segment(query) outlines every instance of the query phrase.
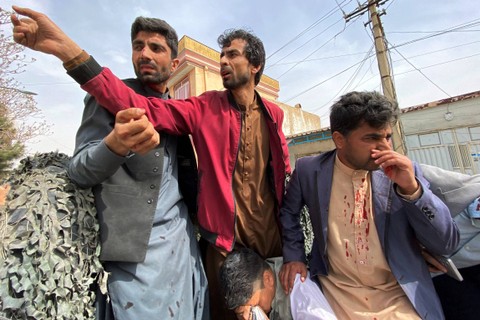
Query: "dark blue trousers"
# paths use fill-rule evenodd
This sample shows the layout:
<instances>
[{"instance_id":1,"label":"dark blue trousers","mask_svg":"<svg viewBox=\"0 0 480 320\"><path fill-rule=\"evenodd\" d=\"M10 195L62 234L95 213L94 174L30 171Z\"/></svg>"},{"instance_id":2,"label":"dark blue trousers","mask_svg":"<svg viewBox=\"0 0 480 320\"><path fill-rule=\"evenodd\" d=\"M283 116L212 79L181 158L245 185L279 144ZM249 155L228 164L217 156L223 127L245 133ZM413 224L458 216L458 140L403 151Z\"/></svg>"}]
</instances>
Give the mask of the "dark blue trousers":
<instances>
[{"instance_id":1,"label":"dark blue trousers","mask_svg":"<svg viewBox=\"0 0 480 320\"><path fill-rule=\"evenodd\" d=\"M480 319L480 264L471 267L458 269L464 278L462 282L457 281L446 274L434 277L433 280L435 287L441 301L446 320L476 320Z\"/></svg>"}]
</instances>

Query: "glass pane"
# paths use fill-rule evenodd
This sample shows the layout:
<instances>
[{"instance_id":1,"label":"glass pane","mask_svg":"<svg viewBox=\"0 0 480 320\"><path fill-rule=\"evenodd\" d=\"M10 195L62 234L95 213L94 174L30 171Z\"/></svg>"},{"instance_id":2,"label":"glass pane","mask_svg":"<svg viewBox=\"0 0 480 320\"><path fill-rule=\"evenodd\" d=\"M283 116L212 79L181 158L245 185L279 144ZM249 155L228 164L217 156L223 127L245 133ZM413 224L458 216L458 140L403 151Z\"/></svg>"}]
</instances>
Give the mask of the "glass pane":
<instances>
[{"instance_id":1,"label":"glass pane","mask_svg":"<svg viewBox=\"0 0 480 320\"><path fill-rule=\"evenodd\" d=\"M408 148L416 148L420 147L420 143L417 135L407 135L406 138L406 143Z\"/></svg>"},{"instance_id":2,"label":"glass pane","mask_svg":"<svg viewBox=\"0 0 480 320\"><path fill-rule=\"evenodd\" d=\"M453 144L454 142L454 140L453 135L451 130L445 130L440 132L441 140L443 144Z\"/></svg>"},{"instance_id":3,"label":"glass pane","mask_svg":"<svg viewBox=\"0 0 480 320\"><path fill-rule=\"evenodd\" d=\"M468 130L468 128L459 128L454 131L456 131L457 141L460 143L465 143L470 141L470 134Z\"/></svg>"},{"instance_id":4,"label":"glass pane","mask_svg":"<svg viewBox=\"0 0 480 320\"><path fill-rule=\"evenodd\" d=\"M440 144L440 141L439 134L436 132L434 133L419 135L420 142L421 146L425 146L438 145Z\"/></svg>"},{"instance_id":5,"label":"glass pane","mask_svg":"<svg viewBox=\"0 0 480 320\"><path fill-rule=\"evenodd\" d=\"M476 127L473 127L469 128L472 141L473 140L480 140L480 126Z\"/></svg>"}]
</instances>

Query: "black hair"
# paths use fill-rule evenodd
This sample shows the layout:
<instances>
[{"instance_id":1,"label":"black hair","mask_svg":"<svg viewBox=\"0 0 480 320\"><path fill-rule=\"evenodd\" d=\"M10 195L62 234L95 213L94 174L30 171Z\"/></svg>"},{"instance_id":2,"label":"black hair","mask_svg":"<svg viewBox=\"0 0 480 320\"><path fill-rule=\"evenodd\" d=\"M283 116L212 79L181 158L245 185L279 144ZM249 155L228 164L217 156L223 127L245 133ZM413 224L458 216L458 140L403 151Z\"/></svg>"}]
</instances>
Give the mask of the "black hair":
<instances>
[{"instance_id":1,"label":"black hair","mask_svg":"<svg viewBox=\"0 0 480 320\"><path fill-rule=\"evenodd\" d=\"M344 136L349 134L349 133L365 123L374 128L382 128L389 124L393 125L397 122L399 114L398 104L394 101L375 91L367 92L358 92L354 91L341 96L337 102L332 105L330 115L330 124L332 133L336 131L340 132Z\"/></svg>"},{"instance_id":2,"label":"black hair","mask_svg":"<svg viewBox=\"0 0 480 320\"><path fill-rule=\"evenodd\" d=\"M139 32L143 31L157 33L165 37L167 44L171 50L171 58L174 59L178 56L178 37L176 32L166 21L159 19L155 18L141 17L137 17L133 23L131 29L131 41L133 42Z\"/></svg>"},{"instance_id":3,"label":"black hair","mask_svg":"<svg viewBox=\"0 0 480 320\"><path fill-rule=\"evenodd\" d=\"M234 309L250 300L254 292L255 286L258 282L263 288L263 274L265 270L271 269L270 267L260 256L250 249L243 248L239 250L231 252L226 258L220 269L220 284L225 300L228 309Z\"/></svg>"},{"instance_id":4,"label":"black hair","mask_svg":"<svg viewBox=\"0 0 480 320\"><path fill-rule=\"evenodd\" d=\"M260 66L259 70L255 76L255 86L259 83L264 70L265 62L265 50L262 41L252 33L242 29L228 29L222 34L218 37L217 41L220 47L223 48L229 46L233 40L238 39L242 39L246 41L245 50L245 55L250 64L256 67Z\"/></svg>"}]
</instances>

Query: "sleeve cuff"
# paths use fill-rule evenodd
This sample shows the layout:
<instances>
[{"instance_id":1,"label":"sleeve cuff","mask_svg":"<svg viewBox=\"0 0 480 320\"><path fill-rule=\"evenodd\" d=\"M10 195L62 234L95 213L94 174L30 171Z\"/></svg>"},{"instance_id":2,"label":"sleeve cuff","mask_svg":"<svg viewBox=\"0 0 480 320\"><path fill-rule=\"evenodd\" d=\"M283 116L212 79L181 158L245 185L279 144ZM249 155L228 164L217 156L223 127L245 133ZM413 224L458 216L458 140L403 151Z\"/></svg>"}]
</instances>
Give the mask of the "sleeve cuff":
<instances>
[{"instance_id":1,"label":"sleeve cuff","mask_svg":"<svg viewBox=\"0 0 480 320\"><path fill-rule=\"evenodd\" d=\"M399 189L398 185L396 185L396 191L399 196L404 199L408 201L415 201L421 197L423 189L422 190L422 186L419 182L418 184L418 187L416 191L412 194L411 195L407 195L400 192Z\"/></svg>"},{"instance_id":2,"label":"sleeve cuff","mask_svg":"<svg viewBox=\"0 0 480 320\"><path fill-rule=\"evenodd\" d=\"M67 69L67 74L71 77L78 83L81 85L83 85L101 73L103 69L93 57L89 56L87 60L77 65L74 65L71 69ZM70 61L66 63L67 65Z\"/></svg>"}]
</instances>

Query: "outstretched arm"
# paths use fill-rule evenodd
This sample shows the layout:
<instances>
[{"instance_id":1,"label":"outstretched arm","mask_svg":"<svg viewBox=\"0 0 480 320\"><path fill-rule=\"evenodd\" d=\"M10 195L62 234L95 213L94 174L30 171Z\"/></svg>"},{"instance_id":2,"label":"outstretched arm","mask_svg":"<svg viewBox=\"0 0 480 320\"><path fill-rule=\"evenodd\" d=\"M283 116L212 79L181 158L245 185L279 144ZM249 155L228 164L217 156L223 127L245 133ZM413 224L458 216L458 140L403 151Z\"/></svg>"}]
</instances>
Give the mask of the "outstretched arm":
<instances>
[{"instance_id":1,"label":"outstretched arm","mask_svg":"<svg viewBox=\"0 0 480 320\"><path fill-rule=\"evenodd\" d=\"M12 14L11 19L13 26L13 35L14 41L31 49L56 56L63 62L70 61L79 55L83 50L71 39L51 20L44 14L30 9L13 6L12 8L16 13L28 17L20 19L17 15Z\"/></svg>"},{"instance_id":2,"label":"outstretched arm","mask_svg":"<svg viewBox=\"0 0 480 320\"><path fill-rule=\"evenodd\" d=\"M133 107L145 109L145 114L156 129L175 135L180 135L192 133L192 129L195 124L197 116L202 116L196 104L200 104L199 99L177 100L165 100L153 97L148 98L136 93L113 74L107 68L103 68L91 57L84 51L44 14L25 8L13 7L16 12L29 18L19 19L16 15L12 15L11 19L14 26L14 41L34 50L54 55L63 61L69 75L81 85L83 89L95 97L99 104L113 114L125 109Z\"/></svg>"}]
</instances>

